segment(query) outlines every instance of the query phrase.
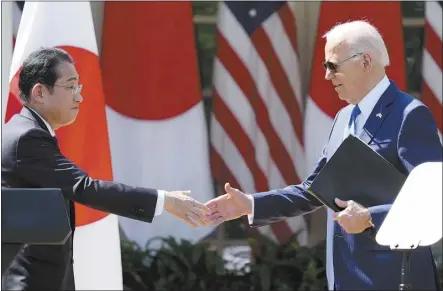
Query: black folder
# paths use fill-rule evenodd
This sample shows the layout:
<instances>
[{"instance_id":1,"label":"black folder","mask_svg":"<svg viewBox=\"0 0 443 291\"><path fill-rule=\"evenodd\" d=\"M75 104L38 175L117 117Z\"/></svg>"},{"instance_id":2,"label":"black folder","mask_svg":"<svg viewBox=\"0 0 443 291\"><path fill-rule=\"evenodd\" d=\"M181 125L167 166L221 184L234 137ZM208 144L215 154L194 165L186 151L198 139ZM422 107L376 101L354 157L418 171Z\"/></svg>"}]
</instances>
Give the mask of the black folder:
<instances>
[{"instance_id":1,"label":"black folder","mask_svg":"<svg viewBox=\"0 0 443 291\"><path fill-rule=\"evenodd\" d=\"M38 244L64 244L72 232L69 219L67 204L60 189L40 189L10 188L2 188L1 195L2 204L1 211L2 243L15 243Z\"/></svg>"},{"instance_id":2,"label":"black folder","mask_svg":"<svg viewBox=\"0 0 443 291\"><path fill-rule=\"evenodd\" d=\"M69 212L68 201L64 199L61 189L39 189L17 188L2 188L1 193L1 199L2 203L1 208L1 250L2 254L1 263L1 272L4 273L24 244L51 245L63 245L70 236L72 232L69 219Z\"/></svg>"},{"instance_id":3,"label":"black folder","mask_svg":"<svg viewBox=\"0 0 443 291\"><path fill-rule=\"evenodd\" d=\"M389 162L379 154L373 150L365 143L353 135L349 135L342 143L311 184L307 191L328 207L335 212L343 210L335 204L334 199L338 198L342 200L352 200L360 204L365 207L369 207L393 202L406 180L406 175L402 173Z\"/></svg>"}]
</instances>

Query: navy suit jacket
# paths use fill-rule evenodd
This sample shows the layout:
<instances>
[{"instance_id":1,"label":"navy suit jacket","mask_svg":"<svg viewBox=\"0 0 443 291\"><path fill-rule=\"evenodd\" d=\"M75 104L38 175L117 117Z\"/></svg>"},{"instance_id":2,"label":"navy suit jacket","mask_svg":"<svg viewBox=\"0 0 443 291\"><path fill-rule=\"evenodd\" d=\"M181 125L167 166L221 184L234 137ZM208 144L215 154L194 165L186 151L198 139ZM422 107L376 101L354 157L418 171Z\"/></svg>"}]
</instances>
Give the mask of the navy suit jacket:
<instances>
[{"instance_id":1,"label":"navy suit jacket","mask_svg":"<svg viewBox=\"0 0 443 291\"><path fill-rule=\"evenodd\" d=\"M364 141L375 151L384 157L400 171L408 175L414 167L424 162L437 161L442 161L442 147L438 134L436 123L429 109L417 99L399 90L393 81L376 104L361 132L359 138ZM392 251L387 247L378 245L373 238L366 233L356 234L347 234L338 223L334 221L333 246L335 289L340 290L397 290L400 282L401 254ZM324 206L306 191L307 188L339 146L343 139L344 130L347 125L351 112L351 106L347 106L338 112L335 118L328 141L324 148L312 174L302 184L289 186L285 188L254 194L254 219L252 227L268 224L291 217L306 214ZM435 264L430 247L421 247L414 251L411 257L410 274L409 280L415 290L435 290L439 288ZM387 199L376 206L369 208L375 227L376 232L380 227L393 202ZM424 202L426 198L426 189L422 192ZM376 116L379 113L383 114L381 118ZM425 202L421 207L426 207Z\"/></svg>"}]
</instances>

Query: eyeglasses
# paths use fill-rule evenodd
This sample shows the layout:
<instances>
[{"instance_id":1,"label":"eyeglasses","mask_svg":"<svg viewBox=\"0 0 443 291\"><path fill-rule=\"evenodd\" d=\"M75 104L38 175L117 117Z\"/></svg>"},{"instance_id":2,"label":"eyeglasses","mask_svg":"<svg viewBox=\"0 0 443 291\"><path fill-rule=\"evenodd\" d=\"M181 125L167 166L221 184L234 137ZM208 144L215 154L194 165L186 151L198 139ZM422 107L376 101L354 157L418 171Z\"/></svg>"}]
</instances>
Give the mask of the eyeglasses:
<instances>
[{"instance_id":1,"label":"eyeglasses","mask_svg":"<svg viewBox=\"0 0 443 291\"><path fill-rule=\"evenodd\" d=\"M71 89L73 95L80 94L80 93L82 90L83 86L82 84L70 86L56 85L55 84L52 86L65 88L67 89Z\"/></svg>"},{"instance_id":2,"label":"eyeglasses","mask_svg":"<svg viewBox=\"0 0 443 291\"><path fill-rule=\"evenodd\" d=\"M358 53L346 59L339 62L335 63L329 61L325 62L322 62L322 64L324 68L327 72L328 68L333 74L337 73L340 64L341 64L353 58L362 54L364 53Z\"/></svg>"}]
</instances>

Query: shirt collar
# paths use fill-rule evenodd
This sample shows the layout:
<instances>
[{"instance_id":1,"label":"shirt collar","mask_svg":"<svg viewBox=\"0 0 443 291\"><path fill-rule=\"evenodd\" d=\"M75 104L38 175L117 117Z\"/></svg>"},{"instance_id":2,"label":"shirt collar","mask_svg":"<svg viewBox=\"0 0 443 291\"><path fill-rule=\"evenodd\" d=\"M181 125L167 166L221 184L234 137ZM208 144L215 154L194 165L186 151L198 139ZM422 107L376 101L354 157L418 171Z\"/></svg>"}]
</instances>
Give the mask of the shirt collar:
<instances>
[{"instance_id":1,"label":"shirt collar","mask_svg":"<svg viewBox=\"0 0 443 291\"><path fill-rule=\"evenodd\" d=\"M360 109L362 114L367 118L368 118L372 111L374 107L382 95L389 86L390 84L389 80L386 75L385 75L381 81L359 102L358 105Z\"/></svg>"},{"instance_id":2,"label":"shirt collar","mask_svg":"<svg viewBox=\"0 0 443 291\"><path fill-rule=\"evenodd\" d=\"M48 122L38 113L37 113L34 109L27 107L39 116L40 118L44 123L48 129L50 133L53 137L55 136L55 132L54 131Z\"/></svg>"}]
</instances>

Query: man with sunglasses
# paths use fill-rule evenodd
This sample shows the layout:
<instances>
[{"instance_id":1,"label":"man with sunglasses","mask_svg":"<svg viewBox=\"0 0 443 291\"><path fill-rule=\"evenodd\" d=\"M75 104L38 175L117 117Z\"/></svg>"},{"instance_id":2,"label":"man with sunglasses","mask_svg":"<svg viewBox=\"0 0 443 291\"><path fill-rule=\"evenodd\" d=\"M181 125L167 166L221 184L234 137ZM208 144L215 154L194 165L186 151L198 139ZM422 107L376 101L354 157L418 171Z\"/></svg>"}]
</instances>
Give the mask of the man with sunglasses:
<instances>
[{"instance_id":1,"label":"man with sunglasses","mask_svg":"<svg viewBox=\"0 0 443 291\"><path fill-rule=\"evenodd\" d=\"M83 98L81 94L82 87L79 83L79 76L75 68L73 60L67 52L57 48L44 48L34 52L25 60L19 76L19 91L24 107L20 113L13 116L9 122L2 127L2 188L60 188L69 203L70 220L73 233L75 228L75 216L74 201L103 211L150 223L154 220L154 216L160 215L163 209L188 223L194 227L198 225L204 226L209 222L204 214L210 211L202 204L189 197L187 191L177 191L169 192L139 187L133 187L118 183L96 180L64 156L59 150L55 129L71 124L77 117ZM24 245L2 275L2 290L75 290L72 265L73 247L72 235L63 246Z\"/></svg>"},{"instance_id":2,"label":"man with sunglasses","mask_svg":"<svg viewBox=\"0 0 443 291\"><path fill-rule=\"evenodd\" d=\"M344 139L350 134L357 136L407 176L415 166L425 162L442 161L442 147L438 134L436 122L428 108L418 100L403 92L386 76L385 69L389 64L389 56L383 40L376 28L363 21L353 21L337 25L324 35L326 39L324 67L326 71L325 78L334 86L339 98L350 104L337 113L327 142L312 173L303 183L261 193L247 194L231 187L227 182L225 188L226 194L205 203L213 211L209 217L214 225L246 215L252 227L261 226L291 217L305 214L316 210L324 206L309 194L306 190ZM374 235L381 225L391 206L392 201L372 207L365 208L353 201L342 201L337 199L336 204L345 210L335 213L328 209L327 244L327 273L329 290L397 290L400 282L401 254L379 245L374 241ZM434 260L430 248L424 246L412 253L410 281L415 290L435 290L439 288L438 279ZM426 192L423 191L423 203L420 207L426 207Z\"/></svg>"}]
</instances>

